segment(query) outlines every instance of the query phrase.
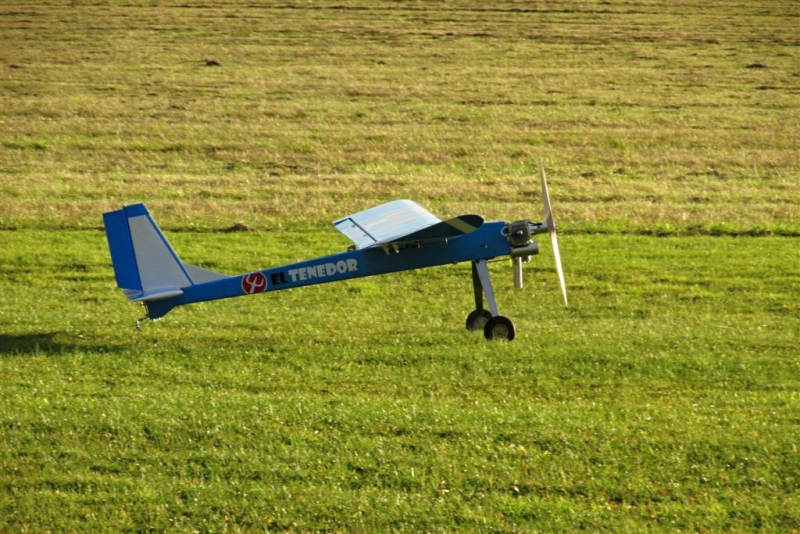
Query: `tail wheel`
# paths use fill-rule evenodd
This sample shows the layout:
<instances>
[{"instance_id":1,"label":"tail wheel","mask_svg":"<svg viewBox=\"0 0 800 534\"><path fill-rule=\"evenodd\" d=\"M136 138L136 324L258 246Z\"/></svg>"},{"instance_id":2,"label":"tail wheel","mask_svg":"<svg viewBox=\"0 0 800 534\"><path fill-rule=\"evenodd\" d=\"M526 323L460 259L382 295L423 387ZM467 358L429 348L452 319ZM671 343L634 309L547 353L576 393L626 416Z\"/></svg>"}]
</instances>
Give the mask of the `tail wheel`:
<instances>
[{"instance_id":1,"label":"tail wheel","mask_svg":"<svg viewBox=\"0 0 800 534\"><path fill-rule=\"evenodd\" d=\"M488 310L481 309L472 311L468 316L466 320L466 329L470 331L478 331L483 330L488 321L493 317Z\"/></svg>"},{"instance_id":2,"label":"tail wheel","mask_svg":"<svg viewBox=\"0 0 800 534\"><path fill-rule=\"evenodd\" d=\"M512 321L506 317L502 316L495 316L487 321L484 327L484 335L486 339L493 340L505 340L512 341L515 337L515 327Z\"/></svg>"}]
</instances>

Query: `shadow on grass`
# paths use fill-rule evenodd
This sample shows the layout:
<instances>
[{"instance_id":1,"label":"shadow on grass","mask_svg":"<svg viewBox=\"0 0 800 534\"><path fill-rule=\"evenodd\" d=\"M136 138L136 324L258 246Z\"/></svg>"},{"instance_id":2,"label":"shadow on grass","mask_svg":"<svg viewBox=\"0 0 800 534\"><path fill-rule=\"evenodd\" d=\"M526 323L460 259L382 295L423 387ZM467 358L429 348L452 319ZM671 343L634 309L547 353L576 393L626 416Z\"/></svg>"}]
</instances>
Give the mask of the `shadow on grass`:
<instances>
[{"instance_id":1,"label":"shadow on grass","mask_svg":"<svg viewBox=\"0 0 800 534\"><path fill-rule=\"evenodd\" d=\"M19 335L0 334L0 357L7 356L33 356L37 355L52 356L66 355L81 351L86 352L99 352L103 353L120 351L118 347L100 344L93 344L89 342L79 342L63 341L58 338L69 337L59 332L45 332Z\"/></svg>"}]
</instances>

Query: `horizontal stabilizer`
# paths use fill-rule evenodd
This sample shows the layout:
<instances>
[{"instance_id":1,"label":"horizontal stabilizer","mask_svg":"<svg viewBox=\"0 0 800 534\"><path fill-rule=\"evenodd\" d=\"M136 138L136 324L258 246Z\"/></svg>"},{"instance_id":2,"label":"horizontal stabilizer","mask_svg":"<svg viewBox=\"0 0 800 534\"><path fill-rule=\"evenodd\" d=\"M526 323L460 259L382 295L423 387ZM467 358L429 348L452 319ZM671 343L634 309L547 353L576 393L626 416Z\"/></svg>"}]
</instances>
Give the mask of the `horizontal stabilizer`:
<instances>
[{"instance_id":1,"label":"horizontal stabilizer","mask_svg":"<svg viewBox=\"0 0 800 534\"><path fill-rule=\"evenodd\" d=\"M166 299L182 295L183 291L175 286L171 288L162 288L146 291L124 290L124 293L127 298L132 301L148 301Z\"/></svg>"}]
</instances>

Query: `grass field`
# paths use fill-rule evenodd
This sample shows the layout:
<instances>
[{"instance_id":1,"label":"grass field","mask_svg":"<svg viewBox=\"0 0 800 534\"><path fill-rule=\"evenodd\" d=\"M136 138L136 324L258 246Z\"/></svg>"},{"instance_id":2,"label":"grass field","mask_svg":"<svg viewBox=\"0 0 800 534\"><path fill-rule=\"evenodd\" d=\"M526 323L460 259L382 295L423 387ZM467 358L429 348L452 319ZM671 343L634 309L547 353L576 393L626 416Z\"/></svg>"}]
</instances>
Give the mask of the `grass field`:
<instances>
[{"instance_id":1,"label":"grass field","mask_svg":"<svg viewBox=\"0 0 800 534\"><path fill-rule=\"evenodd\" d=\"M800 10L795 2L634 1L606 2L344 1L334 2L35 2L4 0L0 9L0 532L143 531L539 532L596 531L800 531L800 247ZM395 198L413 198L441 217L476 212L497 219L541 218L536 169L540 156L547 166L571 304L561 307L549 244L526 268L526 290L513 292L508 262L490 264L502 313L514 319L519 334L513 343L490 343L462 328L473 301L468 266L459 265L184 307L136 332L132 325L142 313L116 291L100 215L125 203L146 202L184 261L232 274L343 250L349 243L328 224L340 216Z\"/></svg>"}]
</instances>

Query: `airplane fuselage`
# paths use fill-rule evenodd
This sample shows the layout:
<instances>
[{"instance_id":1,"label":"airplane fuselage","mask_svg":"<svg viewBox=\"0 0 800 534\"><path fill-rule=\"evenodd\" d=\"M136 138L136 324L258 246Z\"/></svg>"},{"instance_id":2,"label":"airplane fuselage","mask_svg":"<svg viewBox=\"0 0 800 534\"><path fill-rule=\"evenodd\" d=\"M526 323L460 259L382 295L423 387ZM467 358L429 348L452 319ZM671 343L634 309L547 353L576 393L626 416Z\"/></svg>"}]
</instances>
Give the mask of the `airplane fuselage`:
<instances>
[{"instance_id":1,"label":"airplane fuselage","mask_svg":"<svg viewBox=\"0 0 800 534\"><path fill-rule=\"evenodd\" d=\"M484 222L473 232L436 243L429 243L419 246L406 246L397 250L390 247L373 247L353 250L203 283L183 288L183 293L177 297L148 301L148 316L152 319L161 318L176 306L200 302L300 287L331 282L476 260L486 260L510 254L509 242L502 232L508 223L504 221Z\"/></svg>"}]
</instances>

